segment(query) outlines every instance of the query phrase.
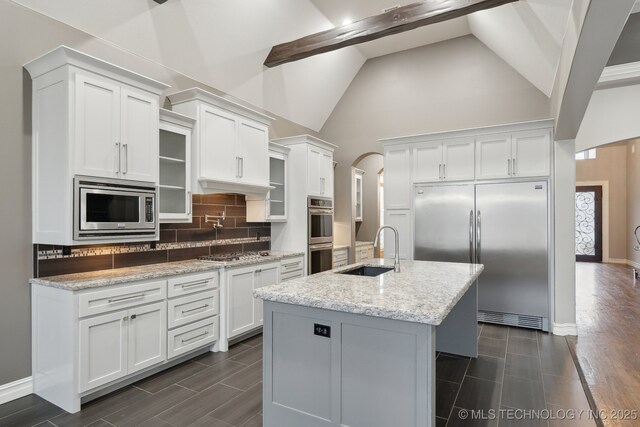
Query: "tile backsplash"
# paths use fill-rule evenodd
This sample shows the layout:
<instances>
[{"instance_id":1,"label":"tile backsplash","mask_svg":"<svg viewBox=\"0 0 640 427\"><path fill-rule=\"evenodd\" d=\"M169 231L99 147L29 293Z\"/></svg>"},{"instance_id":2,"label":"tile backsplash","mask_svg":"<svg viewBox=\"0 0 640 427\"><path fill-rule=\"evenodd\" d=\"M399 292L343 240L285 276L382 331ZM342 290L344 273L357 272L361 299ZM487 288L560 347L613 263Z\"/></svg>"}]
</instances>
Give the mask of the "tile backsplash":
<instances>
[{"instance_id":1,"label":"tile backsplash","mask_svg":"<svg viewBox=\"0 0 640 427\"><path fill-rule=\"evenodd\" d=\"M270 249L270 236L271 228L269 223L246 223L246 201L244 195L234 194L214 194L210 195L193 195L192 206L192 223L160 224L160 240L156 242L104 245L85 245L71 247L71 255L64 255L61 246L34 244L34 277L40 277L126 267L191 259L204 255L237 252L257 251ZM225 219L221 221L223 228L214 229L212 223L204 223L205 214L221 217L225 211Z\"/></svg>"}]
</instances>

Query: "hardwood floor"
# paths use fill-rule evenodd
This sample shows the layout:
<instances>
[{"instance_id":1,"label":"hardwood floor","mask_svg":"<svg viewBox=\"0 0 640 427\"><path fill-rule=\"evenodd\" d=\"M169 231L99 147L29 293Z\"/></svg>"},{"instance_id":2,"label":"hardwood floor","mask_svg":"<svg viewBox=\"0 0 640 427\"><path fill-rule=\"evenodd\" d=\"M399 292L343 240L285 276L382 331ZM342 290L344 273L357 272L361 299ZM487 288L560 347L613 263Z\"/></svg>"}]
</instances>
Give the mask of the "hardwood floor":
<instances>
[{"instance_id":1,"label":"hardwood floor","mask_svg":"<svg viewBox=\"0 0 640 427\"><path fill-rule=\"evenodd\" d=\"M585 383L587 383L597 409L611 415L611 411L626 410L640 411L640 336L637 329L640 324L640 282L634 282L631 267L615 264L578 263L576 273L576 301L578 337L568 340L579 362ZM609 417L601 420L603 426L640 426L640 412L636 419L616 420Z\"/></svg>"},{"instance_id":2,"label":"hardwood floor","mask_svg":"<svg viewBox=\"0 0 640 427\"><path fill-rule=\"evenodd\" d=\"M228 353L208 353L87 404L76 414L69 414L36 396L31 395L0 406L0 427L44 426L48 427L87 426L95 427L120 426L167 427L171 426L262 427L262 337L258 336L233 346ZM549 423L545 420L516 420L507 418L491 420L462 419L460 415L463 410L507 410L547 409L556 412L567 409L588 410L588 405L565 339L536 331L485 324L478 327L480 356L475 360L439 353L436 362L436 404L437 426L509 426L513 425L549 427L562 426L594 426L593 422L565 422L561 424Z\"/></svg>"}]
</instances>

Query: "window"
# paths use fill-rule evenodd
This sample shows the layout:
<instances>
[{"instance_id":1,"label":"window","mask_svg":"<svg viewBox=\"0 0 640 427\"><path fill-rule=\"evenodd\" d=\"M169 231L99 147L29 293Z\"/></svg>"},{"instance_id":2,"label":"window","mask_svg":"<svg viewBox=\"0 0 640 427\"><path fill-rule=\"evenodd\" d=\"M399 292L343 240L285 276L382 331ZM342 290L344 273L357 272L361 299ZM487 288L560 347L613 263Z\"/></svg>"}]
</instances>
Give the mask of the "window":
<instances>
[{"instance_id":1,"label":"window","mask_svg":"<svg viewBox=\"0 0 640 427\"><path fill-rule=\"evenodd\" d=\"M596 158L596 150L595 148L587 150L576 153L575 158L577 160L597 159Z\"/></svg>"}]
</instances>

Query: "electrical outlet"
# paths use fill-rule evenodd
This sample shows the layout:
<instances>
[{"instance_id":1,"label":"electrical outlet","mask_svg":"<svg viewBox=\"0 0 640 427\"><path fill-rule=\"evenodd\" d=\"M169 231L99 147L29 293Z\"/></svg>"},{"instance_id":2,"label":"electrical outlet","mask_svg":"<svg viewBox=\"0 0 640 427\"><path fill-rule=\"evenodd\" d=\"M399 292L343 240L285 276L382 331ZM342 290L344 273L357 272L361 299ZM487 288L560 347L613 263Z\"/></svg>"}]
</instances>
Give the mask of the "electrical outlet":
<instances>
[{"instance_id":1,"label":"electrical outlet","mask_svg":"<svg viewBox=\"0 0 640 427\"><path fill-rule=\"evenodd\" d=\"M314 335L329 338L331 337L331 327L329 326L315 323L314 326Z\"/></svg>"}]
</instances>

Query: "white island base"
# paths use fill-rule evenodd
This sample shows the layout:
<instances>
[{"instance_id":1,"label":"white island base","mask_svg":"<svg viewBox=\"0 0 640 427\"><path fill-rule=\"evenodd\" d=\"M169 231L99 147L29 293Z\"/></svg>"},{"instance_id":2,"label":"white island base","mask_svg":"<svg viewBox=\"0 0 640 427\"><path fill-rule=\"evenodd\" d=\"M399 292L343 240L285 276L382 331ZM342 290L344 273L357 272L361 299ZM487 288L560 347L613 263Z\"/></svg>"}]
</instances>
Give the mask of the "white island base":
<instances>
[{"instance_id":1,"label":"white island base","mask_svg":"<svg viewBox=\"0 0 640 427\"><path fill-rule=\"evenodd\" d=\"M292 427L339 426L362 427L435 427L435 368L436 350L477 357L477 284L473 283L439 326L270 301L264 300L264 351L263 420L265 427ZM330 337L315 334L327 331L326 327L330 327ZM436 329L439 336L436 345Z\"/></svg>"}]
</instances>

